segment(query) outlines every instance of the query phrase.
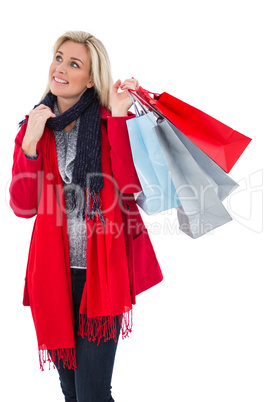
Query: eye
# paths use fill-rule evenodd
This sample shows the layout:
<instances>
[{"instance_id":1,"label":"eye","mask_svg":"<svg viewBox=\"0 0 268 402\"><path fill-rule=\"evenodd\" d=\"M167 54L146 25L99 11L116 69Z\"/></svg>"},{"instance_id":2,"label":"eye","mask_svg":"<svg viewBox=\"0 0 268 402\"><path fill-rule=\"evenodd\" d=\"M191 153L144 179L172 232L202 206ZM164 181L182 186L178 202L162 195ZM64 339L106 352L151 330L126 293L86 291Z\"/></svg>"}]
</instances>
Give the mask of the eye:
<instances>
[{"instance_id":1,"label":"eye","mask_svg":"<svg viewBox=\"0 0 268 402\"><path fill-rule=\"evenodd\" d=\"M71 62L71 66L77 68L79 68L79 65L75 62Z\"/></svg>"},{"instance_id":2,"label":"eye","mask_svg":"<svg viewBox=\"0 0 268 402\"><path fill-rule=\"evenodd\" d=\"M55 61L61 61L62 60L61 56L57 55L55 59L57 60Z\"/></svg>"}]
</instances>

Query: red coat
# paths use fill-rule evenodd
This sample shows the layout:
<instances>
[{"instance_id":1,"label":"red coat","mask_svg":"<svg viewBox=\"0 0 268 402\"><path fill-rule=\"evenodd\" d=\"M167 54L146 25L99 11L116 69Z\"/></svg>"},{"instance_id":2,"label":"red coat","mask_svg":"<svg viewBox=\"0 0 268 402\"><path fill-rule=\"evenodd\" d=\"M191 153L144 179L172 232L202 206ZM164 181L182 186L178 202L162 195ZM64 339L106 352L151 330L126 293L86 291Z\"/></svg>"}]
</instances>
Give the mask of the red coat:
<instances>
[{"instance_id":1,"label":"red coat","mask_svg":"<svg viewBox=\"0 0 268 402\"><path fill-rule=\"evenodd\" d=\"M150 240L149 236L134 199L133 192L141 191L141 187L133 162L127 130L126 120L132 117L113 117L106 109L102 108L101 113L102 119L101 124L102 140L110 149L111 168L115 185L119 189L122 202L121 206L122 218L125 223L124 230L131 288L131 293L132 303L135 304L135 296L160 282L163 278L162 273ZM26 218L30 218L36 215L41 195L40 175L42 171L42 140L47 134L47 128L37 146L37 151L39 156L36 160L32 160L26 157L22 151L21 146L26 130L26 124L20 130L15 139L15 148L13 157L12 178L10 189L10 205L15 214L20 217ZM27 289L27 274L26 276L23 305L30 305ZM30 244L28 261L30 260L31 244ZM31 243L33 238L35 227L34 225L32 234Z\"/></svg>"}]
</instances>

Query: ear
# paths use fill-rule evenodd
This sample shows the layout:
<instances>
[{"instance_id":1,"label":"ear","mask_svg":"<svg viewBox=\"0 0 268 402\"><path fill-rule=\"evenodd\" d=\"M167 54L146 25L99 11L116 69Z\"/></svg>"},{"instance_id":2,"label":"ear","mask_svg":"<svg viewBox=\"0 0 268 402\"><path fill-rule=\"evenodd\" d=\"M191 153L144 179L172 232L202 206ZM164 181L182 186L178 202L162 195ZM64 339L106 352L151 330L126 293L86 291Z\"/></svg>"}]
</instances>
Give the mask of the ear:
<instances>
[{"instance_id":1,"label":"ear","mask_svg":"<svg viewBox=\"0 0 268 402\"><path fill-rule=\"evenodd\" d=\"M87 88L90 88L94 86L94 82L93 79L89 81L87 85Z\"/></svg>"}]
</instances>

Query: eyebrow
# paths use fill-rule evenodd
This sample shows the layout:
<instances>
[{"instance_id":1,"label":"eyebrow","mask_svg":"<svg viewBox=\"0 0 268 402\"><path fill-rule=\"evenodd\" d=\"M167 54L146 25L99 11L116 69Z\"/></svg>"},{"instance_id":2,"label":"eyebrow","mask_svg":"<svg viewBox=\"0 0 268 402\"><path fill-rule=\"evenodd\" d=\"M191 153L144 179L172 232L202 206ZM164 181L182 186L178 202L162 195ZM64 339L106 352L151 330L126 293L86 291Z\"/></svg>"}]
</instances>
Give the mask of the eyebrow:
<instances>
[{"instance_id":1,"label":"eyebrow","mask_svg":"<svg viewBox=\"0 0 268 402\"><path fill-rule=\"evenodd\" d=\"M73 57L71 57L71 60L75 60L80 62L82 65L83 63L80 59ZM57 53L61 53L59 54L63 55L63 52L59 51L55 52Z\"/></svg>"}]
</instances>

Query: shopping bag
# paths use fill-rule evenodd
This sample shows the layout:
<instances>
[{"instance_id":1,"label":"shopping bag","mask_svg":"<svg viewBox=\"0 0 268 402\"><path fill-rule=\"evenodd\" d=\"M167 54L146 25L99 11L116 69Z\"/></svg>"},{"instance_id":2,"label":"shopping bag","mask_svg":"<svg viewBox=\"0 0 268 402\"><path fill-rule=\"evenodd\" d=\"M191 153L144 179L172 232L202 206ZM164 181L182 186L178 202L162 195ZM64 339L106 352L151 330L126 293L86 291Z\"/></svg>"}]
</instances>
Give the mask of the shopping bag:
<instances>
[{"instance_id":1,"label":"shopping bag","mask_svg":"<svg viewBox=\"0 0 268 402\"><path fill-rule=\"evenodd\" d=\"M238 184L219 166L205 153L180 131L176 126L166 119L166 120L183 144L187 149L203 171L206 176L208 180L212 185L214 190L222 202L231 192L233 192L238 186ZM145 110L140 100L134 95L134 97L140 106ZM155 110L155 114L161 121L164 118Z\"/></svg>"},{"instance_id":2,"label":"shopping bag","mask_svg":"<svg viewBox=\"0 0 268 402\"><path fill-rule=\"evenodd\" d=\"M142 100L148 103L155 108L166 118L170 121L179 129L212 159L228 173L234 165L249 144L251 139L228 126L216 119L196 108L188 104L165 92L161 94L154 94L153 98L148 94L150 92L140 87L136 93Z\"/></svg>"},{"instance_id":3,"label":"shopping bag","mask_svg":"<svg viewBox=\"0 0 268 402\"><path fill-rule=\"evenodd\" d=\"M165 119L153 128L165 157L169 171L177 193L181 203L181 206L177 208L177 212L180 228L184 232L193 238L197 238L222 225L232 220L232 219L219 198L205 174L169 124L166 119Z\"/></svg>"},{"instance_id":4,"label":"shopping bag","mask_svg":"<svg viewBox=\"0 0 268 402\"><path fill-rule=\"evenodd\" d=\"M160 147L152 127L156 126L156 120L152 112L141 114L136 110L137 117L127 120L127 125L133 160L141 185L143 192L136 197L136 202L148 215L153 214L180 206L181 204L178 197L173 183L171 179L163 152Z\"/></svg>"},{"instance_id":5,"label":"shopping bag","mask_svg":"<svg viewBox=\"0 0 268 402\"><path fill-rule=\"evenodd\" d=\"M203 171L221 201L222 201L232 192L239 186L231 177L204 152L187 137L174 125L171 122L167 121L170 126L183 144L187 149Z\"/></svg>"}]
</instances>

